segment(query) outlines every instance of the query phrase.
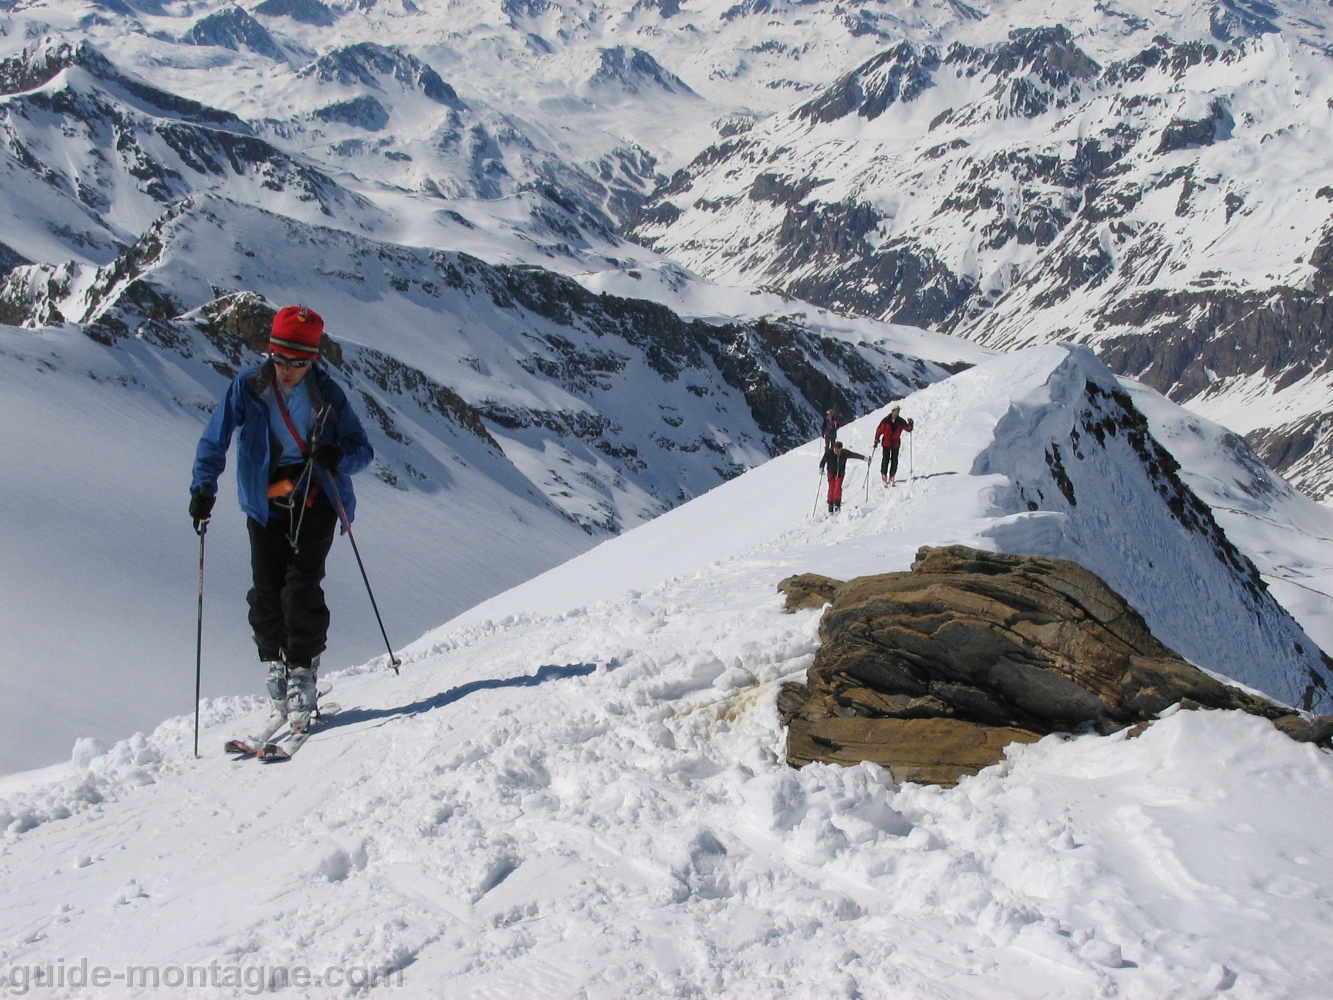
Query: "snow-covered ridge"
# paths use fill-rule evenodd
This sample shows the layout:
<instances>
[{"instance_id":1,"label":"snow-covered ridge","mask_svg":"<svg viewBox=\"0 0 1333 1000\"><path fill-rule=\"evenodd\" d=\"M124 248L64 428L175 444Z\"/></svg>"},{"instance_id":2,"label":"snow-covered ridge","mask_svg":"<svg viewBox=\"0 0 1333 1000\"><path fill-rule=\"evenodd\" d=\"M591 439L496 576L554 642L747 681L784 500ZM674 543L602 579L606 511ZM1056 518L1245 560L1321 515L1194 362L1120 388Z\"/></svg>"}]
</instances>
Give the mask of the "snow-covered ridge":
<instances>
[{"instance_id":1,"label":"snow-covered ridge","mask_svg":"<svg viewBox=\"0 0 1333 1000\"><path fill-rule=\"evenodd\" d=\"M1264 691L1289 704L1319 709L1333 704L1327 687L1333 676L1318 647L1272 596L1247 549L1267 568L1274 562L1273 540L1248 545L1252 532L1236 518L1228 522L1242 541L1232 540L1153 432L1216 438L1224 433L1151 394L1152 423L1090 350L1061 345L1003 355L912 395L903 405L919 426L907 460L917 463L907 505L894 503L900 492L872 489L877 501L812 532L821 540L807 563L789 553L784 564L840 578L907 567L919 544L962 544L1075 560L1100 575L1142 613L1155 635L1194 663ZM672 539L684 532L703 539L710 559L725 562L805 534L791 524L809 511L809 471L818 460L815 448L801 448L466 613L459 625L521 613L560 614L582 602L569 581L580 577L583 600L609 600L649 586L663 573L672 578L708 571L695 550L676 552ZM1242 441L1232 436L1229 450L1196 448L1189 455L1216 479L1223 468L1253 494L1251 505L1284 521L1301 517L1284 556L1292 560L1306 543L1295 541L1326 516L1258 464ZM876 414L843 429L849 446L869 454ZM837 568L824 565L823 546L843 543L862 554L839 553ZM1303 615L1327 640L1320 614ZM419 647L432 651L449 625ZM762 505L754 500L760 494L783 498ZM865 486L852 477L851 491ZM853 539L868 532L875 541Z\"/></svg>"},{"instance_id":2,"label":"snow-covered ridge","mask_svg":"<svg viewBox=\"0 0 1333 1000\"><path fill-rule=\"evenodd\" d=\"M1333 769L1324 753L1292 742L1261 719L1224 713L1171 712L1140 737L1048 737L950 791L892 784L876 766L786 768L773 701L780 681L801 675L816 649L818 612L783 615L774 583L796 569L844 577L905 567L921 542L969 541L1002 546L1026 523L1031 537L1087 552L1081 519L1098 489L1118 492L1104 530L1134 569L1126 584L1154 627L1186 635L1198 600L1212 600L1220 634L1201 662L1214 662L1246 628L1285 639L1294 625L1242 612L1253 595L1204 534L1180 522L1123 428L1060 459L1079 502L1067 502L1044 455L1090 412L1100 425L1122 389L1085 350L1048 346L994 359L909 397L903 407L917 420L910 482L869 499L854 478L841 516L809 518L816 448L797 449L480 607L408 649L401 678L374 667L333 678L344 711L287 766L220 759L221 739L260 719L257 702L233 699L205 706L202 761L191 760L188 717L102 753L86 743L72 766L2 780L7 880L23 889L0 920L2 974L48 962L237 968L378 969L416 991L468 998L686 993L739 997L911 994L966 997L1127 995L1240 989L1260 998L1317 995L1331 968L1320 938L1328 883L1324 826L1333 819ZM1180 437L1181 477L1256 485L1253 512L1330 539L1329 511L1284 489L1258 466L1203 446L1211 464L1190 469L1194 446L1218 430L1144 388L1129 389L1155 436ZM1209 576L1210 595L1152 586L1148 559ZM1029 443L1015 476L976 469L979 455L1018 454ZM846 430L853 447L869 438L873 416ZM1039 509L1003 510L1022 491ZM1227 530L1242 553L1258 537Z\"/></svg>"}]
</instances>

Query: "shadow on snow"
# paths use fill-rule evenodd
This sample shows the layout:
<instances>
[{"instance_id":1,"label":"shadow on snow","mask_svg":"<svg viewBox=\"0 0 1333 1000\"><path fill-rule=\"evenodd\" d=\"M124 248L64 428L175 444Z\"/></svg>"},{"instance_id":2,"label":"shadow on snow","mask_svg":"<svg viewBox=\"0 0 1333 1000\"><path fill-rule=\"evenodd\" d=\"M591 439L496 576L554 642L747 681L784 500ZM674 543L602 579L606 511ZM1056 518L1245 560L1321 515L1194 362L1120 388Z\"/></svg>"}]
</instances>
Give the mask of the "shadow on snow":
<instances>
[{"instance_id":1,"label":"shadow on snow","mask_svg":"<svg viewBox=\"0 0 1333 1000\"><path fill-rule=\"evenodd\" d=\"M410 717L449 705L479 691L504 688L534 687L550 681L590 675L596 671L596 664L578 663L561 666L547 665L540 666L535 674L499 679L485 679L468 682L431 697L400 707L381 709L349 709L341 711L319 728L322 732L353 724L399 717Z\"/></svg>"}]
</instances>

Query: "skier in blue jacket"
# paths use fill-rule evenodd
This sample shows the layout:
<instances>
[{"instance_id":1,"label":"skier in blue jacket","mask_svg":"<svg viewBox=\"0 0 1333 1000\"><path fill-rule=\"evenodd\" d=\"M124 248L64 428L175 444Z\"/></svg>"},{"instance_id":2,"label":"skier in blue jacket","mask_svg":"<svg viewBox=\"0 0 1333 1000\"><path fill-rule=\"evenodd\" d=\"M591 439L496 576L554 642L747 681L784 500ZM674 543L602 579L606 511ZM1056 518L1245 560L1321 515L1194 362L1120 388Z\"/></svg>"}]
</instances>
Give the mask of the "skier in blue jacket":
<instances>
[{"instance_id":1,"label":"skier in blue jacket","mask_svg":"<svg viewBox=\"0 0 1333 1000\"><path fill-rule=\"evenodd\" d=\"M232 382L199 441L193 473L189 511L196 524L209 519L233 434L239 430L236 473L240 505L247 517L254 585L248 594L249 620L260 659L268 668L267 686L277 723L284 717L295 733L307 728L317 700L316 674L326 642L330 616L321 585L338 518L334 499L340 499L349 523L355 515L355 500L350 476L368 466L374 451L342 388L317 364L324 321L308 307L290 306L279 310L272 323L267 362L241 372Z\"/></svg>"}]
</instances>

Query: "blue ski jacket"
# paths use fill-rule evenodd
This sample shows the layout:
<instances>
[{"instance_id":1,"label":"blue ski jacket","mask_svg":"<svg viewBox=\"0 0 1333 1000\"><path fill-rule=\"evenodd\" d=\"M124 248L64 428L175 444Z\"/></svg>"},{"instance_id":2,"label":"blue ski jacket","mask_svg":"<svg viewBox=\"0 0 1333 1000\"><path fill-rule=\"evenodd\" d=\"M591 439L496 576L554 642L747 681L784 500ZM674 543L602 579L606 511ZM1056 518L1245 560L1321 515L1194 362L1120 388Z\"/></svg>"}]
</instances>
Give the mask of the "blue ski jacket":
<instances>
[{"instance_id":1,"label":"blue ski jacket","mask_svg":"<svg viewBox=\"0 0 1333 1000\"><path fill-rule=\"evenodd\" d=\"M245 513L260 524L266 524L269 516L268 486L274 454L269 426L269 409L275 375L271 360L259 366L242 371L233 381L215 411L198 444L190 492L205 484L216 495L218 478L226 466L226 456L234 431L240 429L237 451L237 481L240 506ZM332 407L323 421L317 443L337 445L344 454L334 480L349 522L354 518L355 498L350 476L367 467L375 455L360 421L342 389L322 367L314 366L301 384L307 384L311 400L312 422L316 422L326 406ZM321 487L330 498L328 473L316 464L315 469Z\"/></svg>"}]
</instances>

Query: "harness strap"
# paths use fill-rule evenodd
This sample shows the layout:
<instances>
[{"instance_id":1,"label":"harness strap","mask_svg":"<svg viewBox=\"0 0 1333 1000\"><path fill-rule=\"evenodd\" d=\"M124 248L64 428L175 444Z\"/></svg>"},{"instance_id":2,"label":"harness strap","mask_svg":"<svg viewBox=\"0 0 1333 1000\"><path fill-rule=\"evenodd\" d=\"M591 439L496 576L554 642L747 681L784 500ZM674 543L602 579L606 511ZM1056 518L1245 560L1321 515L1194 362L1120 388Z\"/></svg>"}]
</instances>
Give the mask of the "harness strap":
<instances>
[{"instance_id":1,"label":"harness strap","mask_svg":"<svg viewBox=\"0 0 1333 1000\"><path fill-rule=\"evenodd\" d=\"M303 502L299 502L300 514L296 515L298 503L294 495L297 491L297 485L288 480L270 485L269 498L280 502L287 497L290 529L288 539L294 553L299 551L299 538L306 508L312 507L320 491L314 482L313 462L309 448L298 432L285 404L280 383L273 385L274 397L283 421L306 462L302 477L305 481ZM327 403L319 415L319 423L316 427L316 438L330 408ZM289 488L283 489L284 484Z\"/></svg>"},{"instance_id":2,"label":"harness strap","mask_svg":"<svg viewBox=\"0 0 1333 1000\"><path fill-rule=\"evenodd\" d=\"M290 416L283 397L281 385L276 383L273 387L275 400L277 404L282 418L288 430L303 456L308 456L309 450L305 442L297 430Z\"/></svg>"}]
</instances>

